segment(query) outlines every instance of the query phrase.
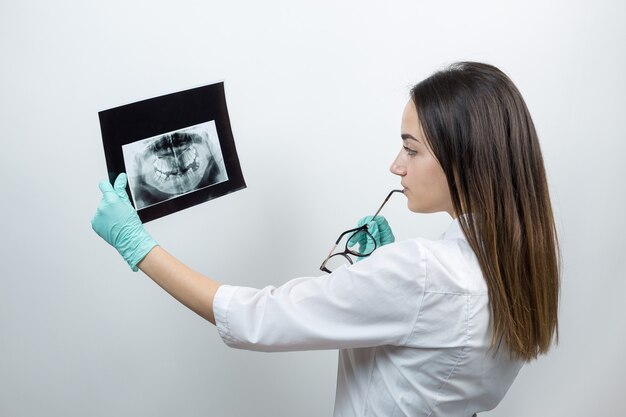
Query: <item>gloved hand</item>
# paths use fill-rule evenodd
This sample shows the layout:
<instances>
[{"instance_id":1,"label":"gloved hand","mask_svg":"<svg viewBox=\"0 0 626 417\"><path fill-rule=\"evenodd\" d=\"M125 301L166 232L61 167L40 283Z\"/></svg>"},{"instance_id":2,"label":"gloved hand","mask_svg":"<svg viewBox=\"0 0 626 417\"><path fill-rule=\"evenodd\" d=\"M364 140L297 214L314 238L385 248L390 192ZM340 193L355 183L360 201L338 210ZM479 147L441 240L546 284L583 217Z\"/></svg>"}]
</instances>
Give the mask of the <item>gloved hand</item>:
<instances>
[{"instance_id":1,"label":"gloved hand","mask_svg":"<svg viewBox=\"0 0 626 417\"><path fill-rule=\"evenodd\" d=\"M116 249L127 262L133 271L138 271L137 265L157 243L146 231L136 211L131 204L126 193L127 175L121 172L116 179L113 188L107 179L98 183L103 195L95 214L91 221L92 227L96 233Z\"/></svg>"},{"instance_id":2,"label":"gloved hand","mask_svg":"<svg viewBox=\"0 0 626 417\"><path fill-rule=\"evenodd\" d=\"M377 248L395 241L395 238L387 221L384 217L379 215L374 218L371 216L364 217L359 220L357 226L359 227L367 224L368 232L373 236L376 241ZM348 242L349 247L359 244L358 252L363 253L371 252L374 248L374 243L365 233L361 232L354 235ZM357 262L363 259L365 257L357 257Z\"/></svg>"}]
</instances>

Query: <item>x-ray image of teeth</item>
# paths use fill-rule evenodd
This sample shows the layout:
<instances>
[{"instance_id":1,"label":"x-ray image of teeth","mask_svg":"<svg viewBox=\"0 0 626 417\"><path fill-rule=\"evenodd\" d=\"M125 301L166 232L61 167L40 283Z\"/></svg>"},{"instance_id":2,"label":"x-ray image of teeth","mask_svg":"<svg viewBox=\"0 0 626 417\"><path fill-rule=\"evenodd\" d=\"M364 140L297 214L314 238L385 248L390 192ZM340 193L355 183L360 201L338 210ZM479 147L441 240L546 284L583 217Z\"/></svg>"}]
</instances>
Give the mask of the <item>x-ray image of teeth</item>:
<instances>
[{"instance_id":1,"label":"x-ray image of teeth","mask_svg":"<svg viewBox=\"0 0 626 417\"><path fill-rule=\"evenodd\" d=\"M144 139L122 146L130 190L137 210L228 180L214 120L183 129Z\"/></svg>"}]
</instances>

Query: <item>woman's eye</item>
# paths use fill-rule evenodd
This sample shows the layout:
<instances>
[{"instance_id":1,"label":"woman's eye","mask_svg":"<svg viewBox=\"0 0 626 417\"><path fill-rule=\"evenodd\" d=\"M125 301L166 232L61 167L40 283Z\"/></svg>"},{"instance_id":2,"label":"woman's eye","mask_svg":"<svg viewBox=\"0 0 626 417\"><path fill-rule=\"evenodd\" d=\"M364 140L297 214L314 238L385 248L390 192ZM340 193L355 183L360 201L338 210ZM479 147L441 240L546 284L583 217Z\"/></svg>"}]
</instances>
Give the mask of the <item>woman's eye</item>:
<instances>
[{"instance_id":1,"label":"woman's eye","mask_svg":"<svg viewBox=\"0 0 626 417\"><path fill-rule=\"evenodd\" d=\"M415 151L405 146L403 146L404 150L406 151L408 156L413 156L418 153Z\"/></svg>"}]
</instances>

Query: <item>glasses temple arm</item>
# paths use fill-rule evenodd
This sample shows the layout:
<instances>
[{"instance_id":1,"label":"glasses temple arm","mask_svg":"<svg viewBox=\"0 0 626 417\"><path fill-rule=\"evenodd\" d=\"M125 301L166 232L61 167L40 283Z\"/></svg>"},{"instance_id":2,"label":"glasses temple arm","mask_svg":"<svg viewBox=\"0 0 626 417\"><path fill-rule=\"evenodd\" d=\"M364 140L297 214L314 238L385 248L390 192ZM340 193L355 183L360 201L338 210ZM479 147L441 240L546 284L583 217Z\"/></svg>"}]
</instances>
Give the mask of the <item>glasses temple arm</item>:
<instances>
[{"instance_id":1,"label":"glasses temple arm","mask_svg":"<svg viewBox=\"0 0 626 417\"><path fill-rule=\"evenodd\" d=\"M397 192L403 193L403 190L392 190L385 199L372 218L372 219L376 217L380 212L391 196L393 194Z\"/></svg>"}]
</instances>

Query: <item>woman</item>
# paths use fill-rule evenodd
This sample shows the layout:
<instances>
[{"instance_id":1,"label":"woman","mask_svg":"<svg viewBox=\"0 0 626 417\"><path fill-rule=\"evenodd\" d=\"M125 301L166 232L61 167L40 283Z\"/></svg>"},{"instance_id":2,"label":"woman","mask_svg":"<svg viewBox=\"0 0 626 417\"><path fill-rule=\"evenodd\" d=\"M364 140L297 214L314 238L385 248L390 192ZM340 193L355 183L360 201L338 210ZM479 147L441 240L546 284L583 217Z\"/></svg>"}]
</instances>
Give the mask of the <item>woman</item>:
<instances>
[{"instance_id":1,"label":"woman","mask_svg":"<svg viewBox=\"0 0 626 417\"><path fill-rule=\"evenodd\" d=\"M505 74L489 64L462 61L436 73L414 86L402 118L402 147L390 170L399 177L411 211L419 213L446 211L455 220L439 240L416 238L395 243L387 222L380 217L369 223L380 248L359 263L337 269L327 276L296 278L277 288L269 286L262 289L222 285L193 271L166 252L147 234L125 194L126 179L122 173L112 187L106 180L100 183L103 196L91 226L120 252L134 270L138 267L182 303L217 326L220 336L229 347L266 351L340 349L335 416L469 416L495 407L509 388L523 364L548 351L558 333L559 250L541 151L530 114L517 88Z\"/></svg>"}]
</instances>

